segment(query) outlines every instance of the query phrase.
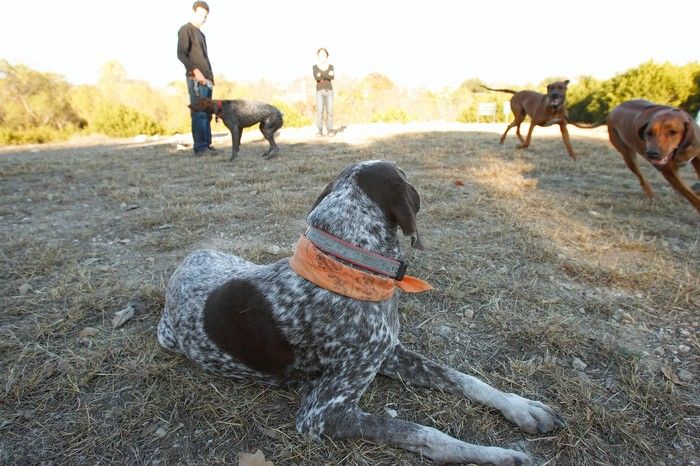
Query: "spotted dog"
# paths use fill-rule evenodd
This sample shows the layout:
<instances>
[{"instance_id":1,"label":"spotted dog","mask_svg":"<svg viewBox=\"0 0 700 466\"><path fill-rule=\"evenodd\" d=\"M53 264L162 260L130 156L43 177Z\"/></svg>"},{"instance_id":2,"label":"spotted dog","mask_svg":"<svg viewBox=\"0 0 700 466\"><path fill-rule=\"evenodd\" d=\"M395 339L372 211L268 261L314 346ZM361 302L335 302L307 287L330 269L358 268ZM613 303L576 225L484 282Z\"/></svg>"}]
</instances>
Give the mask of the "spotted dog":
<instances>
[{"instance_id":1,"label":"spotted dog","mask_svg":"<svg viewBox=\"0 0 700 466\"><path fill-rule=\"evenodd\" d=\"M298 274L293 267L295 256L269 265L258 265L236 256L210 250L198 250L185 259L168 282L164 311L158 327L158 339L163 348L182 353L206 370L239 380L253 380L273 386L296 386L303 395L296 419L297 431L316 437L323 435L339 439L363 438L373 442L393 444L445 463L485 463L501 465L521 464L530 461L524 452L465 443L433 428L399 419L365 413L358 406L358 401L377 374L396 378L408 383L445 390L498 409L508 419L529 433L546 433L562 423L558 415L543 403L500 391L471 376L432 361L403 346L399 339L398 294L389 288L386 298L362 300L345 295L345 286L373 284L372 277L398 284L405 280L402 272L390 279L370 271L364 260L375 260L380 264L404 264L396 229L411 237L411 246L423 249L416 222L421 200L403 171L390 161L368 161L349 166L323 190L308 215L309 230L333 240L337 246L359 254L359 259L338 258L317 248L317 258L343 270L366 274L370 280L356 280L349 284L336 277L330 282L341 287L333 292Z\"/></svg>"}]
</instances>

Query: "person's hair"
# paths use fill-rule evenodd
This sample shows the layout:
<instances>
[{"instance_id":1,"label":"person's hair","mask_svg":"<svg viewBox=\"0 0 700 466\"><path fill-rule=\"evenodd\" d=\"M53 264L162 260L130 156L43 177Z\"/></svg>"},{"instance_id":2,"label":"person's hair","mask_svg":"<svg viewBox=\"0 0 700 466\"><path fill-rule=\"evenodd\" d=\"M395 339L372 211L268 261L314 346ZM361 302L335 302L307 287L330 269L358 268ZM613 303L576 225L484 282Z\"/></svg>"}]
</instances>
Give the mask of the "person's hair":
<instances>
[{"instance_id":1,"label":"person's hair","mask_svg":"<svg viewBox=\"0 0 700 466\"><path fill-rule=\"evenodd\" d=\"M203 1L195 1L192 7L193 12L194 11L198 8L200 7L204 9L209 13L209 7L207 3Z\"/></svg>"},{"instance_id":2,"label":"person's hair","mask_svg":"<svg viewBox=\"0 0 700 466\"><path fill-rule=\"evenodd\" d=\"M318 49L316 55L318 56L322 51L325 52L326 56L329 57L329 53L328 53L327 49L326 49L322 47Z\"/></svg>"}]
</instances>

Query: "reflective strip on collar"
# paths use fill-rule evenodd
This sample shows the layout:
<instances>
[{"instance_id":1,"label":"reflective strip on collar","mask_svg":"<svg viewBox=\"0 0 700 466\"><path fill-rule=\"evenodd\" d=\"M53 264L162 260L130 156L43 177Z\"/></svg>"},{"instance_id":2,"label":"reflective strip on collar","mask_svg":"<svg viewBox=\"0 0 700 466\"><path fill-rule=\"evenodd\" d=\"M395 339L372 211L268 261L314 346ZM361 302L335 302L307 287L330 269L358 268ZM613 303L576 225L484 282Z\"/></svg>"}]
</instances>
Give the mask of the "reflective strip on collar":
<instances>
[{"instance_id":1,"label":"reflective strip on collar","mask_svg":"<svg viewBox=\"0 0 700 466\"><path fill-rule=\"evenodd\" d=\"M400 280L403 276L406 269L406 262L395 260L360 248L314 227L309 227L306 232L305 235L316 247L330 255L347 261L353 264L376 273Z\"/></svg>"}]
</instances>

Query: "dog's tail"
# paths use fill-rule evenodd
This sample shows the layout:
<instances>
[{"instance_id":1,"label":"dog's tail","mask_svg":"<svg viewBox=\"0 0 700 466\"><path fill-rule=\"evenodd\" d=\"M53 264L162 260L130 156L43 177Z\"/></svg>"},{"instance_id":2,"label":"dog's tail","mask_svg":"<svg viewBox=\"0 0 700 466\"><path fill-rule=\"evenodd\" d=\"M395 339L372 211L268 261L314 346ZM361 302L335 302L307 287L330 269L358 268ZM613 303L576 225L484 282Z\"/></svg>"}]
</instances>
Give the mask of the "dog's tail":
<instances>
[{"instance_id":1,"label":"dog's tail","mask_svg":"<svg viewBox=\"0 0 700 466\"><path fill-rule=\"evenodd\" d=\"M571 124L579 128L586 129L591 129L599 127L607 124L607 120L603 120L605 121L594 123L583 123L571 121L567 121L568 124Z\"/></svg>"},{"instance_id":2,"label":"dog's tail","mask_svg":"<svg viewBox=\"0 0 700 466\"><path fill-rule=\"evenodd\" d=\"M504 92L514 94L515 94L519 91L516 91L508 89L496 89L490 88L484 85L481 85L481 87L491 91Z\"/></svg>"}]
</instances>

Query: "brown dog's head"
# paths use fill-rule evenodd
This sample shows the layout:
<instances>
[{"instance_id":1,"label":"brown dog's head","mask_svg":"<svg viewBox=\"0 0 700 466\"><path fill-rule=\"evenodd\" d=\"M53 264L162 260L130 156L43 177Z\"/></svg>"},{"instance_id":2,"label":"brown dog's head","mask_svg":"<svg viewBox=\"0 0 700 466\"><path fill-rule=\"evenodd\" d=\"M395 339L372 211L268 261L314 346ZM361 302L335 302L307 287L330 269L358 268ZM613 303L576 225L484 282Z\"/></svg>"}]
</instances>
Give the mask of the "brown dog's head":
<instances>
[{"instance_id":1,"label":"brown dog's head","mask_svg":"<svg viewBox=\"0 0 700 466\"><path fill-rule=\"evenodd\" d=\"M650 120L639 129L639 136L645 143L645 157L655 166L660 167L664 166L677 155L682 154L694 140L694 129L689 114L677 109L669 109L655 113Z\"/></svg>"},{"instance_id":2,"label":"brown dog's head","mask_svg":"<svg viewBox=\"0 0 700 466\"><path fill-rule=\"evenodd\" d=\"M570 81L566 80L564 81L559 81L552 83L547 86L547 105L551 111L555 111L559 109L565 105L567 87Z\"/></svg>"},{"instance_id":3,"label":"brown dog's head","mask_svg":"<svg viewBox=\"0 0 700 466\"><path fill-rule=\"evenodd\" d=\"M362 167L357 173L356 182L372 201L380 207L387 219L400 227L404 235L411 237L411 247L418 249L424 249L416 224L416 215L420 208L420 196L413 186L407 180L405 172L392 162L380 161Z\"/></svg>"},{"instance_id":4,"label":"brown dog's head","mask_svg":"<svg viewBox=\"0 0 700 466\"><path fill-rule=\"evenodd\" d=\"M201 97L194 103L188 105L191 111L198 111L210 113L214 113L216 109L215 108L215 103L212 99Z\"/></svg>"}]
</instances>

